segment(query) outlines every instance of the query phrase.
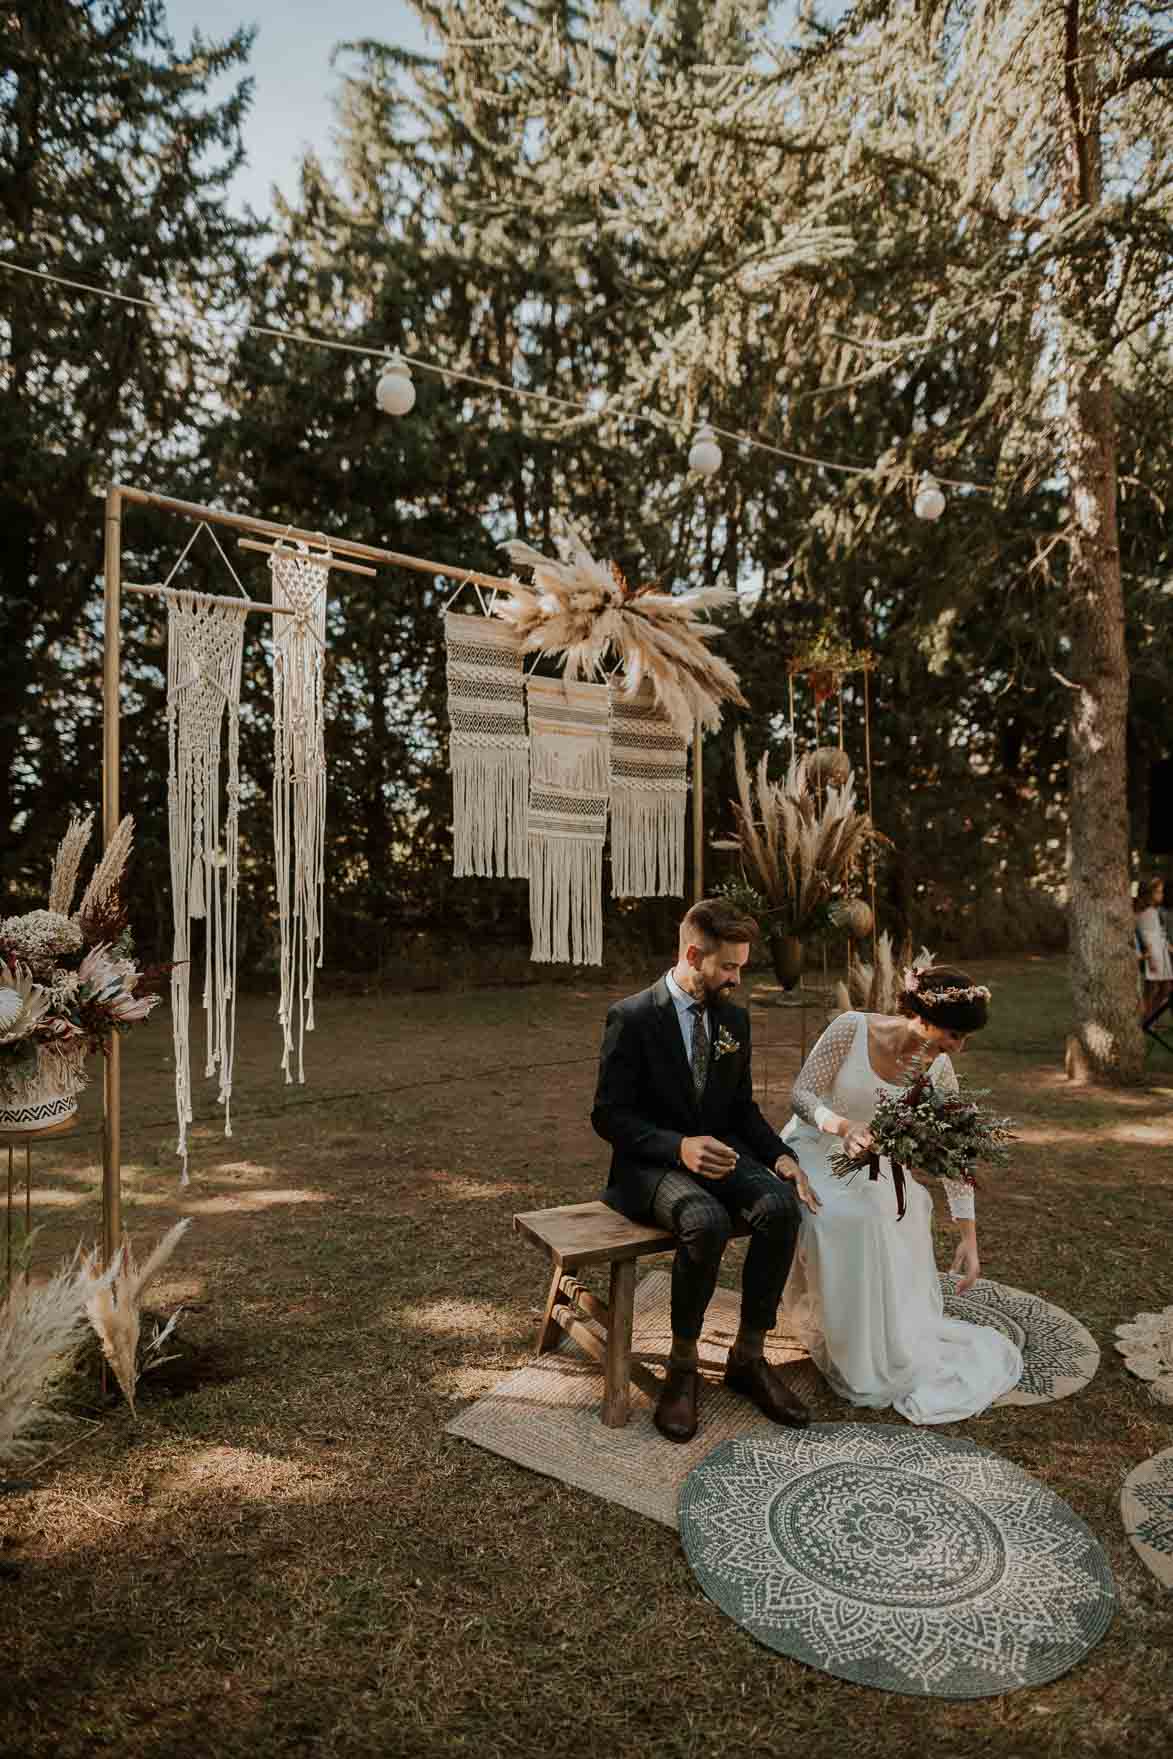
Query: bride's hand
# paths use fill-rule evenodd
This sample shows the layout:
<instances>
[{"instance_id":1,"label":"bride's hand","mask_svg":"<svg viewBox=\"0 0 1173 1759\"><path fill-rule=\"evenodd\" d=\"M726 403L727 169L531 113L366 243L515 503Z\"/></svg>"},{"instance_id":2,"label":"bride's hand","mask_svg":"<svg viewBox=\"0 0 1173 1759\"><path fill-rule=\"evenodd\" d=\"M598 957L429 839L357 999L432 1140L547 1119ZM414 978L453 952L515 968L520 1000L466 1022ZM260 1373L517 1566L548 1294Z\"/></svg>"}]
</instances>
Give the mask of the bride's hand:
<instances>
[{"instance_id":1,"label":"bride's hand","mask_svg":"<svg viewBox=\"0 0 1173 1759\"><path fill-rule=\"evenodd\" d=\"M951 1273L961 1278L956 1293L961 1294L971 1289L981 1275L981 1268L976 1237L969 1235L963 1235L958 1244L951 1266Z\"/></svg>"},{"instance_id":2,"label":"bride's hand","mask_svg":"<svg viewBox=\"0 0 1173 1759\"><path fill-rule=\"evenodd\" d=\"M858 1159L870 1153L873 1146L873 1138L869 1128L865 1125L855 1123L848 1121L843 1134L844 1151L851 1159Z\"/></svg>"}]
</instances>

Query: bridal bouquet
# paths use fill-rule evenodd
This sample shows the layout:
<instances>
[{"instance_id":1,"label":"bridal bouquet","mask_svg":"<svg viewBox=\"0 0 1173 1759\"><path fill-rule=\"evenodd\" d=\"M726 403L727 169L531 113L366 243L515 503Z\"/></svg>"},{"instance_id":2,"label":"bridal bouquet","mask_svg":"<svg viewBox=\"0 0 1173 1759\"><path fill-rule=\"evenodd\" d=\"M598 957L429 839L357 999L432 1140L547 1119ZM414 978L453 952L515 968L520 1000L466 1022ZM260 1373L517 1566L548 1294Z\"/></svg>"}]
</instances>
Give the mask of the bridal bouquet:
<instances>
[{"instance_id":1,"label":"bridal bouquet","mask_svg":"<svg viewBox=\"0 0 1173 1759\"><path fill-rule=\"evenodd\" d=\"M904 1170L908 1167L925 1176L976 1184L974 1168L980 1164L1005 1165L1009 1158L1008 1144L1014 1140L1014 1119L998 1116L981 1104L989 1090L960 1086L954 1093L936 1088L926 1072L913 1079L900 1094L882 1094L870 1126L874 1146L867 1157L855 1158L841 1153L832 1158L830 1171L837 1177L850 1177L866 1168L872 1179L879 1177L881 1156L889 1158L898 1195L900 1215L904 1214Z\"/></svg>"}]
</instances>

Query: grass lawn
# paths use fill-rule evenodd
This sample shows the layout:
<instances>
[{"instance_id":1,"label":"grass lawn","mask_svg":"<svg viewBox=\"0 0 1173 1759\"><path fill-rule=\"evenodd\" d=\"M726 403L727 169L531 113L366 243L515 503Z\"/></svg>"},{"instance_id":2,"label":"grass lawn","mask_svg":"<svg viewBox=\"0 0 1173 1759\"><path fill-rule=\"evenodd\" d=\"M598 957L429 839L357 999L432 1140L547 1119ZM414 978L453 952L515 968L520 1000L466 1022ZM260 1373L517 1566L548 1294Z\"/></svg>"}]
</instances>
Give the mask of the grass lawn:
<instances>
[{"instance_id":1,"label":"grass lawn","mask_svg":"<svg viewBox=\"0 0 1173 1759\"><path fill-rule=\"evenodd\" d=\"M760 1755L831 1756L1168 1754L1173 1743L1173 1598L1146 1573L1123 1537L1116 1499L1131 1467L1173 1441L1173 1409L1153 1404L1110 1347L1115 1323L1173 1300L1173 1058L1153 1049L1147 1087L1122 1093L1069 1086L1060 1073L1067 1004L1062 960L975 967L995 988L994 1022L966 1057L967 1074L1024 1124L1015 1166L978 1195L984 1270L1077 1313L1105 1351L1099 1375L1081 1395L1048 1407L1003 1409L945 1432L971 1435L1049 1483L1101 1536L1116 1575L1121 1609L1107 1637L1082 1666L1047 1687L965 1705L901 1698L847 1685L762 1650L700 1594L671 1531L445 1436L442 1426L460 1405L527 1358L546 1277L543 1262L510 1234L511 1212L596 1195L606 1156L587 1123L606 988L588 986L323 999L305 1087L284 1087L271 1001L241 1002L234 1137L224 1139L208 1092L200 1097L190 1188L177 1185L168 1026L155 1022L125 1047L126 1221L141 1247L183 1213L195 1221L152 1299L187 1309L172 1396L146 1382L137 1420L111 1403L46 1444L75 1443L0 1500L0 1589L5 1685L0 1697L0 1753L35 1756L338 1755ZM36 1264L45 1268L99 1226L98 1097L87 1095L79 1134L35 1149ZM754 1009L765 1108L780 1125L797 1059L795 1015Z\"/></svg>"}]
</instances>

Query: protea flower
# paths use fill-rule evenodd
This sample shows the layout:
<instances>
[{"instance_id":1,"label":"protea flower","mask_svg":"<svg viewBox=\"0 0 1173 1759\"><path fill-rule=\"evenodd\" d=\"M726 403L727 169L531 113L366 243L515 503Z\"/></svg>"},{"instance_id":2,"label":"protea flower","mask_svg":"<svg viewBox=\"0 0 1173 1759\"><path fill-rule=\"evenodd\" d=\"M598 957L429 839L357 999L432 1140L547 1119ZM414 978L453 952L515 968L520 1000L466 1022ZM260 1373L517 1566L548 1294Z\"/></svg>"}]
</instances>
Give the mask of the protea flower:
<instances>
[{"instance_id":1,"label":"protea flower","mask_svg":"<svg viewBox=\"0 0 1173 1759\"><path fill-rule=\"evenodd\" d=\"M29 971L17 963L10 967L0 960L0 1045L13 1044L29 1036L48 1008L50 999L46 991L34 981Z\"/></svg>"},{"instance_id":2,"label":"protea flower","mask_svg":"<svg viewBox=\"0 0 1173 1759\"><path fill-rule=\"evenodd\" d=\"M156 995L139 996L134 994L140 975L131 961L111 957L109 946L99 946L90 950L82 961L78 971L85 1000L97 1004L108 1014L116 1025L133 1023L145 1019L161 999Z\"/></svg>"}]
</instances>

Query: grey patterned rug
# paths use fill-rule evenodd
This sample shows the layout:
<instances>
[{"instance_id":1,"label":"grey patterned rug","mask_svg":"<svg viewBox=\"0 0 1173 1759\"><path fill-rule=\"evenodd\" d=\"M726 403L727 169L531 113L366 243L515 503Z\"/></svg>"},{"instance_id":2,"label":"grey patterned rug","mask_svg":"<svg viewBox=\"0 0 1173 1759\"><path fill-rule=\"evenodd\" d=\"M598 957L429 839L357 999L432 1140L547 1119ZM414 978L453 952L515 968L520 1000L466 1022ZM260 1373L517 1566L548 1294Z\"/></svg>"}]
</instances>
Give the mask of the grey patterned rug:
<instances>
[{"instance_id":1,"label":"grey patterned rug","mask_svg":"<svg viewBox=\"0 0 1173 1759\"><path fill-rule=\"evenodd\" d=\"M1136 1468L1125 1481L1120 1498L1121 1515L1129 1540L1145 1565L1164 1586L1173 1589L1173 1446L1151 1457Z\"/></svg>"},{"instance_id":2,"label":"grey patterned rug","mask_svg":"<svg viewBox=\"0 0 1173 1759\"><path fill-rule=\"evenodd\" d=\"M1060 1400L1083 1388L1094 1376L1100 1363L1100 1351L1090 1332L1069 1313L1035 1295L983 1278L962 1296L956 1292L956 1279L942 1272L940 1280L946 1312L952 1318L996 1328L1017 1345L1024 1357L1024 1373L1018 1385L995 1402L1000 1405L1029 1405Z\"/></svg>"},{"instance_id":3,"label":"grey patterned rug","mask_svg":"<svg viewBox=\"0 0 1173 1759\"><path fill-rule=\"evenodd\" d=\"M688 1475L680 1495L679 1526L686 1555L705 1593L764 1645L843 1679L900 1693L956 1699L984 1698L1052 1680L1074 1666L1104 1636L1115 1610L1115 1588L1104 1553L1094 1535L1063 1501L1016 1466L970 1441L890 1425L818 1424L807 1430L723 1441Z\"/></svg>"}]
</instances>

